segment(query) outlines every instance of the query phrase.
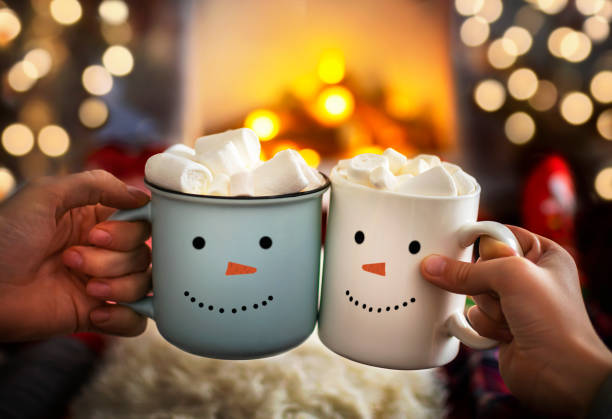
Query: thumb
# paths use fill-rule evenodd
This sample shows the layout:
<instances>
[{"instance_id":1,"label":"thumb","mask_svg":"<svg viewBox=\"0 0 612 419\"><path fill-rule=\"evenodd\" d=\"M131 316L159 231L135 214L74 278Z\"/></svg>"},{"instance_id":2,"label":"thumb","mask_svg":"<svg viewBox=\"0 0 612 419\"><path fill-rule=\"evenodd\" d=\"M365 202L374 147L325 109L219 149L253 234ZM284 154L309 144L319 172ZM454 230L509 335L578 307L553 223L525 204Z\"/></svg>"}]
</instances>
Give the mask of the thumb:
<instances>
[{"instance_id":1,"label":"thumb","mask_svg":"<svg viewBox=\"0 0 612 419\"><path fill-rule=\"evenodd\" d=\"M111 174L103 170L94 170L73 174L62 178L54 179L47 187L51 188L54 195L58 201L56 205L56 217L59 218L72 208L97 204L117 208L134 208L142 206L148 202L149 198L146 193L134 187L127 185Z\"/></svg>"},{"instance_id":2,"label":"thumb","mask_svg":"<svg viewBox=\"0 0 612 419\"><path fill-rule=\"evenodd\" d=\"M523 264L520 257L510 257L491 260L475 264L459 261L439 255L430 255L423 260L420 267L421 273L426 280L450 292L473 295L494 292L499 295L503 294L505 287L516 273L514 263Z\"/></svg>"}]
</instances>

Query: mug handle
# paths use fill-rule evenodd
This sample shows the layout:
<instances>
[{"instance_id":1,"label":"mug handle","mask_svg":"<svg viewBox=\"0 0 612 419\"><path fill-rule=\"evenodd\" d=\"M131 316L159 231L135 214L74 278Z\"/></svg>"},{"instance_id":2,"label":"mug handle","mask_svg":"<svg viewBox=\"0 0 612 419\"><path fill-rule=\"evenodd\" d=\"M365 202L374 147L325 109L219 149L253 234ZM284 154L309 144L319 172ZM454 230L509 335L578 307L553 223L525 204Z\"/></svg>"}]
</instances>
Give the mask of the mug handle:
<instances>
[{"instance_id":1,"label":"mug handle","mask_svg":"<svg viewBox=\"0 0 612 419\"><path fill-rule=\"evenodd\" d=\"M484 221L466 224L458 230L458 238L460 246L465 248L473 244L477 238L482 235L486 235L504 243L512 248L519 256L523 257L523 251L518 241L510 229L500 223L489 221ZM465 316L462 312L455 312L445 321L445 325L449 333L457 338L463 343L468 346L475 349L489 349L499 345L498 341L479 335L469 324Z\"/></svg>"},{"instance_id":2,"label":"mug handle","mask_svg":"<svg viewBox=\"0 0 612 419\"><path fill-rule=\"evenodd\" d=\"M148 202L147 204L139 208L127 210L118 210L107 219L110 221L151 221L151 202ZM132 303L119 303L122 305L129 307L138 313L147 317L154 319L154 314L153 297L147 297Z\"/></svg>"}]
</instances>

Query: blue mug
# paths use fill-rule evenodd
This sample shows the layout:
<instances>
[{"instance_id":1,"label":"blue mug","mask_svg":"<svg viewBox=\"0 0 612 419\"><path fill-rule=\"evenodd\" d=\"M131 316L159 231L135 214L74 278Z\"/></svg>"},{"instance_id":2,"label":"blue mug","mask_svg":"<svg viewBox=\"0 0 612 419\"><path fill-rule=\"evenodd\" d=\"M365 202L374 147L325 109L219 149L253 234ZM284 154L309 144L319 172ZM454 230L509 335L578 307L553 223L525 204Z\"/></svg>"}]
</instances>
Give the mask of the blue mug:
<instances>
[{"instance_id":1,"label":"blue mug","mask_svg":"<svg viewBox=\"0 0 612 419\"><path fill-rule=\"evenodd\" d=\"M184 350L197 355L223 359L252 359L274 355L299 345L311 334L316 325L321 244L321 202L323 193L330 187L327 177L325 184L314 190L277 196L247 197L203 196L171 191L145 181L152 193L150 204L138 209L118 212L113 215L113 220L149 220L152 225L153 295L128 305L139 313L154 319L161 334L167 341Z\"/></svg>"}]
</instances>

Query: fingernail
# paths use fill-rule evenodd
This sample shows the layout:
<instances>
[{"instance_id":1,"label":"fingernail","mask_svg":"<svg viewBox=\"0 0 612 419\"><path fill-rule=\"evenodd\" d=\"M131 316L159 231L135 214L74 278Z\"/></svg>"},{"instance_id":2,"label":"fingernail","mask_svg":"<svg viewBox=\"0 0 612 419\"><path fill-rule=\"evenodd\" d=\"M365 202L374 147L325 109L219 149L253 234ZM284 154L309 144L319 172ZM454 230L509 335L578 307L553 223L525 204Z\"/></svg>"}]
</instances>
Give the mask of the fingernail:
<instances>
[{"instance_id":1,"label":"fingernail","mask_svg":"<svg viewBox=\"0 0 612 419\"><path fill-rule=\"evenodd\" d=\"M427 257L424 261L424 268L426 272L433 276L441 276L443 273L446 266L446 261L443 257L434 255Z\"/></svg>"},{"instance_id":2,"label":"fingernail","mask_svg":"<svg viewBox=\"0 0 612 419\"><path fill-rule=\"evenodd\" d=\"M143 201L144 202L148 201L149 197L145 192L140 189L136 187L131 185L127 185L127 189L130 194L136 199L139 201Z\"/></svg>"},{"instance_id":3,"label":"fingernail","mask_svg":"<svg viewBox=\"0 0 612 419\"><path fill-rule=\"evenodd\" d=\"M104 246L110 244L110 243L112 239L111 235L106 231L99 229L93 229L90 233L90 242L97 245Z\"/></svg>"},{"instance_id":4,"label":"fingernail","mask_svg":"<svg viewBox=\"0 0 612 419\"><path fill-rule=\"evenodd\" d=\"M107 308L101 308L95 310L90 313L90 318L93 323L101 323L106 321L110 319L110 310Z\"/></svg>"},{"instance_id":5,"label":"fingernail","mask_svg":"<svg viewBox=\"0 0 612 419\"><path fill-rule=\"evenodd\" d=\"M78 268L82 266L83 260L82 256L77 251L71 250L67 250L69 251L64 252L63 259L65 264L72 268Z\"/></svg>"},{"instance_id":6,"label":"fingernail","mask_svg":"<svg viewBox=\"0 0 612 419\"><path fill-rule=\"evenodd\" d=\"M94 282L92 281L87 284L86 290L88 294L94 297L109 298L111 297L111 288L108 284L101 282Z\"/></svg>"}]
</instances>

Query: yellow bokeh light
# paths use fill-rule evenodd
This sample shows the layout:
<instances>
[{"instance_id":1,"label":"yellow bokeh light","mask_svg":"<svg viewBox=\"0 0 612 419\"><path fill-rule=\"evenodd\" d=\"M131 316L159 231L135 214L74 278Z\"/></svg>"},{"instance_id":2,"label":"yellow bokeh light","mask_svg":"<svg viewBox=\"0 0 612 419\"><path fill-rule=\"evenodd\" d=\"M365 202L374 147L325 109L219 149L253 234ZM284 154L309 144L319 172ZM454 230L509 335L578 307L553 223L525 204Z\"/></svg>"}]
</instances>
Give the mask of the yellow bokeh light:
<instances>
[{"instance_id":1,"label":"yellow bokeh light","mask_svg":"<svg viewBox=\"0 0 612 419\"><path fill-rule=\"evenodd\" d=\"M50 157L58 157L66 153L70 145L70 139L68 134L62 127L55 125L49 125L43 128L42 128L38 135L38 145L41 151L46 155Z\"/></svg>"},{"instance_id":2,"label":"yellow bokeh light","mask_svg":"<svg viewBox=\"0 0 612 419\"><path fill-rule=\"evenodd\" d=\"M126 22L129 16L129 10L127 5L124 1L118 0L105 0L99 5L98 12L101 18L107 23L113 25L118 25Z\"/></svg>"},{"instance_id":3,"label":"yellow bokeh light","mask_svg":"<svg viewBox=\"0 0 612 419\"><path fill-rule=\"evenodd\" d=\"M299 150L300 155L303 157L306 162L310 167L317 168L320 163L321 158L318 152L312 149L306 148Z\"/></svg>"},{"instance_id":4,"label":"yellow bokeh light","mask_svg":"<svg viewBox=\"0 0 612 419\"><path fill-rule=\"evenodd\" d=\"M561 44L565 37L567 35L573 32L572 28L565 27L561 27L552 31L548 39L547 44L548 48L552 55L556 57L561 58L562 57L561 50Z\"/></svg>"},{"instance_id":5,"label":"yellow bokeh light","mask_svg":"<svg viewBox=\"0 0 612 419\"><path fill-rule=\"evenodd\" d=\"M385 109L394 117L400 119L406 119L417 116L422 109L421 103L415 95L411 95L407 93L397 91L399 92L390 92L385 98Z\"/></svg>"},{"instance_id":6,"label":"yellow bokeh light","mask_svg":"<svg viewBox=\"0 0 612 419\"><path fill-rule=\"evenodd\" d=\"M5 7L0 9L0 46L6 45L19 35L21 28L21 23L18 17L13 10Z\"/></svg>"},{"instance_id":7,"label":"yellow bokeh light","mask_svg":"<svg viewBox=\"0 0 612 419\"><path fill-rule=\"evenodd\" d=\"M600 114L597 120L597 127L598 131L602 137L608 140L612 140L612 109L608 109Z\"/></svg>"},{"instance_id":8,"label":"yellow bokeh light","mask_svg":"<svg viewBox=\"0 0 612 419\"><path fill-rule=\"evenodd\" d=\"M133 31L131 25L127 21L123 23L118 25L113 25L103 22L101 26L101 32L104 39L108 44L126 44L132 40L133 35Z\"/></svg>"},{"instance_id":9,"label":"yellow bokeh light","mask_svg":"<svg viewBox=\"0 0 612 419\"><path fill-rule=\"evenodd\" d=\"M492 23L499 19L502 14L503 10L503 5L501 0L484 0L484 3L480 10L477 13L477 15L485 19L488 23Z\"/></svg>"},{"instance_id":10,"label":"yellow bokeh light","mask_svg":"<svg viewBox=\"0 0 612 419\"><path fill-rule=\"evenodd\" d=\"M301 77L296 80L292 86L292 93L299 99L303 101L309 101L313 99L318 91L321 85L321 83L318 78L314 75L309 74Z\"/></svg>"},{"instance_id":11,"label":"yellow bokeh light","mask_svg":"<svg viewBox=\"0 0 612 419\"><path fill-rule=\"evenodd\" d=\"M612 200L612 167L606 167L598 173L595 179L594 185L596 192L602 199L607 200Z\"/></svg>"},{"instance_id":12,"label":"yellow bokeh light","mask_svg":"<svg viewBox=\"0 0 612 419\"><path fill-rule=\"evenodd\" d=\"M579 31L572 31L564 36L560 45L560 52L562 57L571 62L580 62L587 58L590 53L592 48L592 44L589 38L583 33Z\"/></svg>"},{"instance_id":13,"label":"yellow bokeh light","mask_svg":"<svg viewBox=\"0 0 612 419\"><path fill-rule=\"evenodd\" d=\"M460 38L465 45L473 47L483 44L489 37L490 30L488 22L483 18L479 16L472 16L464 21L460 29Z\"/></svg>"},{"instance_id":14,"label":"yellow bokeh light","mask_svg":"<svg viewBox=\"0 0 612 419\"><path fill-rule=\"evenodd\" d=\"M275 137L278 133L280 129L280 119L276 113L268 110L261 109L253 111L247 115L244 124L244 126L253 130L263 142Z\"/></svg>"},{"instance_id":15,"label":"yellow bokeh light","mask_svg":"<svg viewBox=\"0 0 612 419\"><path fill-rule=\"evenodd\" d=\"M506 69L513 65L516 59L517 51L513 41L503 38L505 39L497 39L490 44L487 53L487 57L490 64L497 69Z\"/></svg>"},{"instance_id":16,"label":"yellow bokeh light","mask_svg":"<svg viewBox=\"0 0 612 419\"><path fill-rule=\"evenodd\" d=\"M16 185L16 181L11 171L4 167L0 167L0 201L6 198L12 191Z\"/></svg>"},{"instance_id":17,"label":"yellow bokeh light","mask_svg":"<svg viewBox=\"0 0 612 419\"><path fill-rule=\"evenodd\" d=\"M508 28L504 34L504 39L508 39L512 41L516 47L516 51L518 55L522 55L526 53L531 47L533 42L531 34L524 28L517 26L513 26Z\"/></svg>"},{"instance_id":18,"label":"yellow bokeh light","mask_svg":"<svg viewBox=\"0 0 612 419\"><path fill-rule=\"evenodd\" d=\"M344 78L345 72L345 62L343 54L339 51L328 51L323 54L318 65L318 75L323 82L329 84L335 84L340 82Z\"/></svg>"},{"instance_id":19,"label":"yellow bokeh light","mask_svg":"<svg viewBox=\"0 0 612 419\"><path fill-rule=\"evenodd\" d=\"M455 0L455 8L458 13L462 15L467 16L473 15L477 13L481 10L484 5L484 0Z\"/></svg>"},{"instance_id":20,"label":"yellow bokeh light","mask_svg":"<svg viewBox=\"0 0 612 419\"><path fill-rule=\"evenodd\" d=\"M381 154L385 151L382 147L375 145L369 145L367 146L363 146L358 148L352 152L352 156L356 156L356 155L368 153L373 154Z\"/></svg>"},{"instance_id":21,"label":"yellow bokeh light","mask_svg":"<svg viewBox=\"0 0 612 419\"><path fill-rule=\"evenodd\" d=\"M521 145L530 141L534 136L536 127L533 118L525 112L516 112L508 117L505 124L505 132L508 139L514 144Z\"/></svg>"},{"instance_id":22,"label":"yellow bokeh light","mask_svg":"<svg viewBox=\"0 0 612 419\"><path fill-rule=\"evenodd\" d=\"M580 125L586 123L591 118L593 111L593 104L588 96L581 92L571 92L564 96L564 97L561 101L560 109L562 117L571 124L576 125Z\"/></svg>"},{"instance_id":23,"label":"yellow bokeh light","mask_svg":"<svg viewBox=\"0 0 612 419\"><path fill-rule=\"evenodd\" d=\"M277 154L279 152L288 149L298 149L298 146L294 143L289 141L285 141L274 145L273 149L272 150L272 154L273 156Z\"/></svg>"},{"instance_id":24,"label":"yellow bokeh light","mask_svg":"<svg viewBox=\"0 0 612 419\"><path fill-rule=\"evenodd\" d=\"M510 76L508 80L508 91L513 97L519 100L527 100L535 94L538 87L538 79L536 73L527 68L522 68L514 71Z\"/></svg>"},{"instance_id":25,"label":"yellow bokeh light","mask_svg":"<svg viewBox=\"0 0 612 419\"><path fill-rule=\"evenodd\" d=\"M37 130L46 125L50 124L54 118L54 114L53 110L48 103L40 99L31 99L25 102L19 111L18 120L34 130Z\"/></svg>"},{"instance_id":26,"label":"yellow bokeh light","mask_svg":"<svg viewBox=\"0 0 612 419\"><path fill-rule=\"evenodd\" d=\"M576 0L575 5L579 12L585 15L592 15L597 13L603 8L604 4L604 0Z\"/></svg>"},{"instance_id":27,"label":"yellow bokeh light","mask_svg":"<svg viewBox=\"0 0 612 419\"><path fill-rule=\"evenodd\" d=\"M93 129L100 127L107 121L109 113L108 107L102 99L94 98L88 98L83 101L79 107L79 118L82 124L87 127Z\"/></svg>"},{"instance_id":28,"label":"yellow bokeh light","mask_svg":"<svg viewBox=\"0 0 612 419\"><path fill-rule=\"evenodd\" d=\"M23 61L29 63L34 66L36 70L36 74L37 78L44 77L50 71L52 64L52 59L51 55L47 50L40 48L36 48L27 53Z\"/></svg>"},{"instance_id":29,"label":"yellow bokeh light","mask_svg":"<svg viewBox=\"0 0 612 419\"><path fill-rule=\"evenodd\" d=\"M612 0L605 0L604 4L602 8L597 14L599 16L603 17L603 18L608 20L612 19Z\"/></svg>"},{"instance_id":30,"label":"yellow bokeh light","mask_svg":"<svg viewBox=\"0 0 612 419\"><path fill-rule=\"evenodd\" d=\"M594 76L590 84L590 90L592 95L598 102L603 103L608 103L612 102L612 71L601 71Z\"/></svg>"},{"instance_id":31,"label":"yellow bokeh light","mask_svg":"<svg viewBox=\"0 0 612 419\"><path fill-rule=\"evenodd\" d=\"M82 14L82 8L80 4L77 0L53 0L49 5L50 11L52 16L54 20L63 25L71 25L77 22L81 18Z\"/></svg>"},{"instance_id":32,"label":"yellow bokeh light","mask_svg":"<svg viewBox=\"0 0 612 419\"><path fill-rule=\"evenodd\" d=\"M316 108L317 112L316 117L323 123L334 125L343 122L351 116L354 110L354 99L352 93L344 87L340 86L328 87L322 91L317 99Z\"/></svg>"},{"instance_id":33,"label":"yellow bokeh light","mask_svg":"<svg viewBox=\"0 0 612 419\"><path fill-rule=\"evenodd\" d=\"M82 82L85 90L94 95L104 95L111 91L113 84L113 79L109 72L103 67L99 65L92 65L85 69L82 75Z\"/></svg>"},{"instance_id":34,"label":"yellow bokeh light","mask_svg":"<svg viewBox=\"0 0 612 419\"><path fill-rule=\"evenodd\" d=\"M16 123L10 125L5 128L2 134L2 144L7 153L16 156L22 156L28 154L32 149L34 145L34 136L31 130L23 124Z\"/></svg>"},{"instance_id":35,"label":"yellow bokeh light","mask_svg":"<svg viewBox=\"0 0 612 419\"><path fill-rule=\"evenodd\" d=\"M535 110L542 111L546 111L552 108L555 104L557 100L558 95L556 86L552 82L545 80L540 80L536 91L534 95L529 99L529 103Z\"/></svg>"},{"instance_id":36,"label":"yellow bokeh light","mask_svg":"<svg viewBox=\"0 0 612 419\"><path fill-rule=\"evenodd\" d=\"M25 61L20 61L11 67L7 76L7 82L12 89L18 92L23 92L29 90L33 86L37 79L38 73L36 69L32 63Z\"/></svg>"},{"instance_id":37,"label":"yellow bokeh light","mask_svg":"<svg viewBox=\"0 0 612 419\"><path fill-rule=\"evenodd\" d=\"M548 14L556 14L562 11L567 5L568 0L537 0L537 4L540 9L544 12Z\"/></svg>"},{"instance_id":38,"label":"yellow bokeh light","mask_svg":"<svg viewBox=\"0 0 612 419\"><path fill-rule=\"evenodd\" d=\"M105 68L112 74L116 76L124 76L128 74L132 71L134 64L134 60L132 54L126 47L119 45L113 45L108 48L103 55L102 60Z\"/></svg>"},{"instance_id":39,"label":"yellow bokeh light","mask_svg":"<svg viewBox=\"0 0 612 419\"><path fill-rule=\"evenodd\" d=\"M583 26L583 30L589 38L595 42L601 42L607 39L609 35L609 23L604 17L600 16L592 16L585 20Z\"/></svg>"},{"instance_id":40,"label":"yellow bokeh light","mask_svg":"<svg viewBox=\"0 0 612 419\"><path fill-rule=\"evenodd\" d=\"M506 92L503 84L496 80L489 79L480 82L475 89L474 94L474 99L478 106L484 110L490 112L498 110L504 104L506 97Z\"/></svg>"}]
</instances>

